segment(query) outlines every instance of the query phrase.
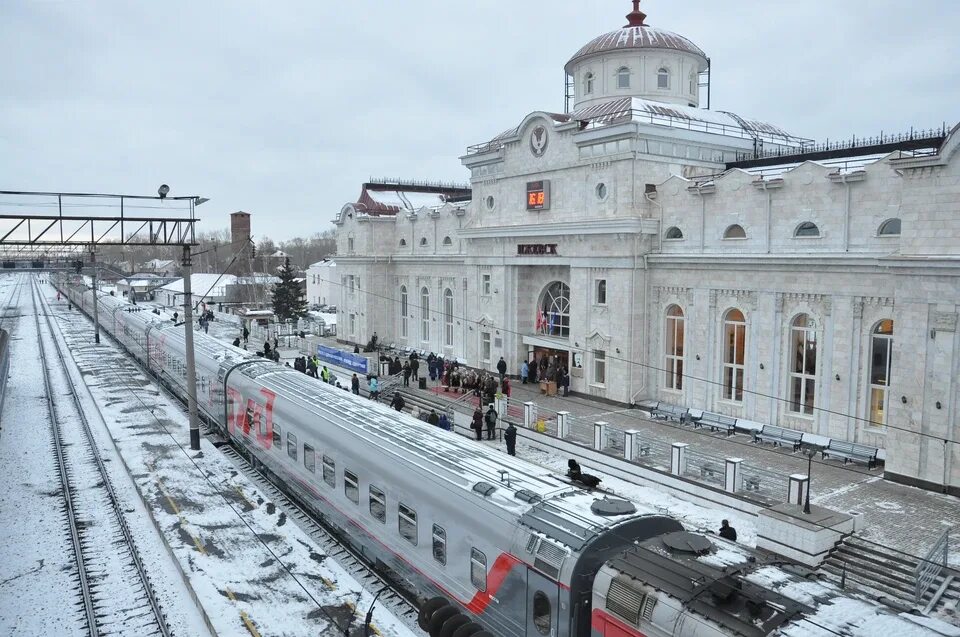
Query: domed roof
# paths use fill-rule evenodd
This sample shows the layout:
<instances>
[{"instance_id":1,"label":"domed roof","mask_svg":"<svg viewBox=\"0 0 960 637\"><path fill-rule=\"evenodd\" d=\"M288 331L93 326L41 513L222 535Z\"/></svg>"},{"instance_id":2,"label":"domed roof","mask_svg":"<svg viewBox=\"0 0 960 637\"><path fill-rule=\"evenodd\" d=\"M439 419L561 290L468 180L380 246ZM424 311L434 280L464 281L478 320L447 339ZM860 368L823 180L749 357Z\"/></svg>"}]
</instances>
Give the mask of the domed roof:
<instances>
[{"instance_id":1,"label":"domed roof","mask_svg":"<svg viewBox=\"0 0 960 637\"><path fill-rule=\"evenodd\" d=\"M565 65L565 69L569 72L572 65L581 58L600 53L633 49L667 49L690 53L706 59L706 54L696 45L686 38L670 31L650 27L644 23L646 15L639 10L639 0L634 0L634 10L627 15L628 24L617 30L598 36L582 47Z\"/></svg>"}]
</instances>

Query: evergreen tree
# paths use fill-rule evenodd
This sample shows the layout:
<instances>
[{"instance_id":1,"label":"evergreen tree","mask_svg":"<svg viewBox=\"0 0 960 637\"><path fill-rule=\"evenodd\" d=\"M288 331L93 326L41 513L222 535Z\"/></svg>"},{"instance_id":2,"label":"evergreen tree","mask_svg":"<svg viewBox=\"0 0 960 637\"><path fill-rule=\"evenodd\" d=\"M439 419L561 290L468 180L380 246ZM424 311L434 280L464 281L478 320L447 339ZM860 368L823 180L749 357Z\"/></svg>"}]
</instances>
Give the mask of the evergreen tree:
<instances>
[{"instance_id":1,"label":"evergreen tree","mask_svg":"<svg viewBox=\"0 0 960 637\"><path fill-rule=\"evenodd\" d=\"M273 310L277 320L282 322L291 319L301 318L307 314L307 302L302 293L299 283L294 280L294 273L288 256L279 272L280 282L273 285Z\"/></svg>"}]
</instances>

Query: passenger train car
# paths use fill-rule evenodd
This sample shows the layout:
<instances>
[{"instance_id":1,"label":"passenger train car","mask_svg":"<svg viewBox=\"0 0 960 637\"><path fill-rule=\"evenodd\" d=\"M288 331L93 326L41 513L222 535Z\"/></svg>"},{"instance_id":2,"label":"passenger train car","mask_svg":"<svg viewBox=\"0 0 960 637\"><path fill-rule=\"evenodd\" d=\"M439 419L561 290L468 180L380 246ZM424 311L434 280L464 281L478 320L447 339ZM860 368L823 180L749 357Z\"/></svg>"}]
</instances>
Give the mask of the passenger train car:
<instances>
[{"instance_id":1,"label":"passenger train car","mask_svg":"<svg viewBox=\"0 0 960 637\"><path fill-rule=\"evenodd\" d=\"M199 332L195 334L198 405L203 417L230 437L255 462L271 472L330 525L399 583L423 599L419 621L432 637L583 637L757 635L776 634L814 612L820 602L793 606L784 596L736 578L725 570L697 562L728 552L700 536L685 533L680 522L637 504L593 494L536 465L493 450L234 347ZM98 297L102 326L150 371L183 397L185 393L184 330L169 318L107 295ZM61 285L68 297L90 315L94 296L85 286ZM702 547L693 556L670 547L693 543ZM691 583L690 561L701 582L710 581L699 589ZM911 621L886 613L885 617L913 629ZM767 632L758 618L777 615ZM878 606L864 603L869 613L880 613ZM745 564L754 557L737 548ZM719 591L727 594L726 601L714 601ZM835 634L808 630L805 635ZM854 630L838 634L860 635Z\"/></svg>"}]
</instances>

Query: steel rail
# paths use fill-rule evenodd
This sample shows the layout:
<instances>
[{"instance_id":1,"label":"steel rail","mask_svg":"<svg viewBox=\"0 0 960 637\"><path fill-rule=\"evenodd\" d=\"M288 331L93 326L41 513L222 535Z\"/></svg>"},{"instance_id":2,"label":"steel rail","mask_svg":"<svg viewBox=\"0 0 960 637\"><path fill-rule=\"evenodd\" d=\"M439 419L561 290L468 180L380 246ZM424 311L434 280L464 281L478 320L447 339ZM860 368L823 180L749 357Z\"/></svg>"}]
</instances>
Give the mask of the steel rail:
<instances>
[{"instance_id":1,"label":"steel rail","mask_svg":"<svg viewBox=\"0 0 960 637\"><path fill-rule=\"evenodd\" d=\"M45 310L44 314L50 335L53 341L60 367L64 372L63 376L66 381L81 423L83 432L101 478L102 485L109 498L119 527L138 575L145 594L152 610L161 635L171 637L172 633L164 618L164 614L148 577L146 568L139 554L131 531L122 512L122 508L97 447L89 422L80 400L76 385L67 371L66 360L61 346L55 335L53 322L49 311L38 288L38 285L34 279L35 292ZM45 372L45 384L47 388L48 399L52 400L49 389L49 380ZM39 336L39 311L36 316ZM41 339L41 356L45 359ZM92 634L98 634L95 629Z\"/></svg>"}]
</instances>

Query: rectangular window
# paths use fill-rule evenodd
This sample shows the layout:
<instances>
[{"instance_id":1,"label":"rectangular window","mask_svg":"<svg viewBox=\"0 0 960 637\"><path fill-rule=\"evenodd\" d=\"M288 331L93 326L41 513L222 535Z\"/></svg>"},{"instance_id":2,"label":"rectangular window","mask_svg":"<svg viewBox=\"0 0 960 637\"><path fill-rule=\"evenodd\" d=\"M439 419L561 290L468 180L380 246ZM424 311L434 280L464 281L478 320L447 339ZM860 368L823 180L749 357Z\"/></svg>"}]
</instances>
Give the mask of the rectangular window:
<instances>
[{"instance_id":1,"label":"rectangular window","mask_svg":"<svg viewBox=\"0 0 960 637\"><path fill-rule=\"evenodd\" d=\"M433 556L435 560L442 565L446 565L446 536L445 529L435 524L434 523L432 531L432 542Z\"/></svg>"},{"instance_id":2,"label":"rectangular window","mask_svg":"<svg viewBox=\"0 0 960 637\"><path fill-rule=\"evenodd\" d=\"M386 517L386 500L384 492L377 488L371 485L369 488L369 508L372 517L380 522L385 523Z\"/></svg>"},{"instance_id":3,"label":"rectangular window","mask_svg":"<svg viewBox=\"0 0 960 637\"><path fill-rule=\"evenodd\" d=\"M400 503L398 508L399 526L399 532L401 536L415 546L418 542L417 525L417 515L414 510Z\"/></svg>"},{"instance_id":4,"label":"rectangular window","mask_svg":"<svg viewBox=\"0 0 960 637\"><path fill-rule=\"evenodd\" d=\"M332 459L325 455L322 458L323 467L322 468L323 480L331 487L336 487L336 476L335 463Z\"/></svg>"},{"instance_id":5,"label":"rectangular window","mask_svg":"<svg viewBox=\"0 0 960 637\"><path fill-rule=\"evenodd\" d=\"M606 369L606 362L605 351L601 350L593 350L594 362L594 384L603 385L605 384Z\"/></svg>"},{"instance_id":6,"label":"rectangular window","mask_svg":"<svg viewBox=\"0 0 960 637\"><path fill-rule=\"evenodd\" d=\"M358 479L356 475L348 470L344 469L344 491L347 498L357 504L359 503L359 490Z\"/></svg>"},{"instance_id":7,"label":"rectangular window","mask_svg":"<svg viewBox=\"0 0 960 637\"><path fill-rule=\"evenodd\" d=\"M481 294L484 296L489 296L491 293L491 274L487 273L481 274Z\"/></svg>"},{"instance_id":8,"label":"rectangular window","mask_svg":"<svg viewBox=\"0 0 960 637\"><path fill-rule=\"evenodd\" d=\"M595 303L598 305L606 305L607 301L606 299L607 293L607 283L605 279L599 279L595 281Z\"/></svg>"},{"instance_id":9,"label":"rectangular window","mask_svg":"<svg viewBox=\"0 0 960 637\"><path fill-rule=\"evenodd\" d=\"M491 336L489 332L480 332L480 359L484 362L489 362L491 355L491 344L490 340Z\"/></svg>"},{"instance_id":10,"label":"rectangular window","mask_svg":"<svg viewBox=\"0 0 960 637\"><path fill-rule=\"evenodd\" d=\"M282 450L282 433L280 427L276 424L274 424L272 434L272 444L274 448L278 450Z\"/></svg>"},{"instance_id":11,"label":"rectangular window","mask_svg":"<svg viewBox=\"0 0 960 637\"><path fill-rule=\"evenodd\" d=\"M304 443L303 448L303 461L304 465L311 473L315 473L315 463L316 457L315 450L310 446Z\"/></svg>"},{"instance_id":12,"label":"rectangular window","mask_svg":"<svg viewBox=\"0 0 960 637\"><path fill-rule=\"evenodd\" d=\"M349 333L352 338L356 335L356 315L352 313L349 316L349 323L350 329Z\"/></svg>"},{"instance_id":13,"label":"rectangular window","mask_svg":"<svg viewBox=\"0 0 960 637\"><path fill-rule=\"evenodd\" d=\"M348 239L348 252L352 253L354 250L354 238L350 237Z\"/></svg>"},{"instance_id":14,"label":"rectangular window","mask_svg":"<svg viewBox=\"0 0 960 637\"><path fill-rule=\"evenodd\" d=\"M296 435L289 433L287 435L287 450L288 456L294 460L297 460L298 443Z\"/></svg>"},{"instance_id":15,"label":"rectangular window","mask_svg":"<svg viewBox=\"0 0 960 637\"><path fill-rule=\"evenodd\" d=\"M471 548L470 572L471 582L478 591L485 591L487 583L486 560L485 554L475 548Z\"/></svg>"}]
</instances>

